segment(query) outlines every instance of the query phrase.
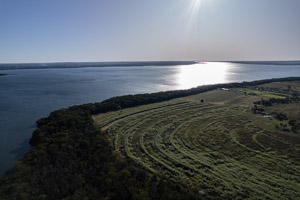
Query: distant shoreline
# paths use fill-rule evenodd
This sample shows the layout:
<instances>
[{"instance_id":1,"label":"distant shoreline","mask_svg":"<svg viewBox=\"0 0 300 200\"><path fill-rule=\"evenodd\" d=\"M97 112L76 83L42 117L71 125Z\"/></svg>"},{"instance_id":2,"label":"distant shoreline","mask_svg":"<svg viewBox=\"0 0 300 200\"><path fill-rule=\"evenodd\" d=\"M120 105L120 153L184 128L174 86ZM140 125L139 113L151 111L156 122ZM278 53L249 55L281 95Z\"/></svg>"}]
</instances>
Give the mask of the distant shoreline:
<instances>
[{"instance_id":1,"label":"distant shoreline","mask_svg":"<svg viewBox=\"0 0 300 200\"><path fill-rule=\"evenodd\" d=\"M154 61L152 62L70 62L48 63L14 63L0 64L0 70L5 70L26 69L41 69L62 68L75 68L94 67L121 67L152 66L169 66L186 65L190 65L195 64L200 62L192 61Z\"/></svg>"},{"instance_id":2,"label":"distant shoreline","mask_svg":"<svg viewBox=\"0 0 300 200\"><path fill-rule=\"evenodd\" d=\"M0 63L0 70L6 70L29 69L51 69L55 68L59 69L68 68L73 68L96 67L134 67L155 66L170 66L187 65L191 65L199 63L214 62L221 62L241 64L248 64L271 65L300 65L300 61L145 61L141 62L135 61L137 62L66 62L44 63Z\"/></svg>"},{"instance_id":3,"label":"distant shoreline","mask_svg":"<svg viewBox=\"0 0 300 200\"><path fill-rule=\"evenodd\" d=\"M1 74L0 72L0 76L6 76L8 74Z\"/></svg>"},{"instance_id":4,"label":"distant shoreline","mask_svg":"<svg viewBox=\"0 0 300 200\"><path fill-rule=\"evenodd\" d=\"M226 62L241 64L252 64L267 65L300 65L300 61L223 61Z\"/></svg>"}]
</instances>

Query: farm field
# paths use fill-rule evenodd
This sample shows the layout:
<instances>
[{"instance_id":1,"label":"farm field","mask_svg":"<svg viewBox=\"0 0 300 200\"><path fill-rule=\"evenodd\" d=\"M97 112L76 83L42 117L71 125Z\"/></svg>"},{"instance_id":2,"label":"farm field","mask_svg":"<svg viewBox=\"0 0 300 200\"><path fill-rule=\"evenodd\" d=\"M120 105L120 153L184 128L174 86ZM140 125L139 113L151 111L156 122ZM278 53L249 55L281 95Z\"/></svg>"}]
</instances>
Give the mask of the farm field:
<instances>
[{"instance_id":1,"label":"farm field","mask_svg":"<svg viewBox=\"0 0 300 200\"><path fill-rule=\"evenodd\" d=\"M180 181L188 187L195 188L200 191L204 198L213 199L217 198L222 199L297 199L300 195L300 134L284 131L277 126L281 124L287 124L289 121L280 121L272 117L268 118L252 113L253 102L265 99L277 97L281 99L291 95L287 93L268 91L256 91L252 88L234 88L227 91L215 90L195 95L159 103L135 107L99 115L93 117L97 126L104 132L108 134L115 152L121 155L133 160L150 171L164 176L176 181ZM299 120L299 102L294 102L290 104L280 104L265 108L268 112L274 111L283 112L291 119ZM299 91L298 83L274 83L258 86ZM256 95L248 95L249 91Z\"/></svg>"}]
</instances>

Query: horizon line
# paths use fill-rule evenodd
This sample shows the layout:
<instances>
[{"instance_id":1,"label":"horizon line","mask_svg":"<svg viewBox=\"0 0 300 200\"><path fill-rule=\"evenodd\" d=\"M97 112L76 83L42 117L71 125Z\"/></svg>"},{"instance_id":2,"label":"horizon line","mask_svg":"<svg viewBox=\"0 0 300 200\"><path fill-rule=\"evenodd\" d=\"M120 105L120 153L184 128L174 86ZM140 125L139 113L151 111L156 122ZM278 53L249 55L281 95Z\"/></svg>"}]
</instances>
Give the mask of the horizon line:
<instances>
[{"instance_id":1,"label":"horizon line","mask_svg":"<svg viewBox=\"0 0 300 200\"><path fill-rule=\"evenodd\" d=\"M256 62L300 62L300 59L295 59L291 60L157 60L151 61L147 60L141 61L63 61L43 62L0 62L0 65L10 65L17 64L15 65L24 64L79 64L84 63L88 64L107 63L161 63L176 62L180 63L181 62L193 62L197 63L206 62L227 62L238 63L249 62L247 63Z\"/></svg>"}]
</instances>

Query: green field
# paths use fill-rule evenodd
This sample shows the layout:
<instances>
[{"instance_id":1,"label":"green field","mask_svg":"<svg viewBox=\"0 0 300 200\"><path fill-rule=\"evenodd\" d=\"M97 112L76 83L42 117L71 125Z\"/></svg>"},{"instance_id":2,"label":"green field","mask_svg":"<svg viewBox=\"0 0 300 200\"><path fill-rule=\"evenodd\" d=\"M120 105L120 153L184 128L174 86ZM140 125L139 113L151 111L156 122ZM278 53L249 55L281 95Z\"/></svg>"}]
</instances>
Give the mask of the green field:
<instances>
[{"instance_id":1,"label":"green field","mask_svg":"<svg viewBox=\"0 0 300 200\"><path fill-rule=\"evenodd\" d=\"M204 197L210 199L218 198L223 199L294 199L300 198L300 134L286 132L274 127L282 122L272 118L265 118L252 112L253 102L265 98L285 98L283 94L279 93L260 91L253 91L253 89L243 89L243 91L252 91L258 95L247 95L238 88L227 91L217 90L159 103L129 108L92 117L96 124L103 132L107 132L115 152L138 163L150 171L180 182L191 188L204 191ZM268 110L288 111L292 105L290 117L299 118L300 110L292 108L299 108L299 103L273 106ZM271 83L273 87L287 87L280 83ZM298 89L297 84L289 83L292 89Z\"/></svg>"},{"instance_id":2,"label":"green field","mask_svg":"<svg viewBox=\"0 0 300 200\"><path fill-rule=\"evenodd\" d=\"M300 82L298 81L292 81L294 82L290 82L282 84L281 82L274 82L266 84L260 85L263 87L275 88L284 89L289 89L297 91L300 91Z\"/></svg>"}]
</instances>

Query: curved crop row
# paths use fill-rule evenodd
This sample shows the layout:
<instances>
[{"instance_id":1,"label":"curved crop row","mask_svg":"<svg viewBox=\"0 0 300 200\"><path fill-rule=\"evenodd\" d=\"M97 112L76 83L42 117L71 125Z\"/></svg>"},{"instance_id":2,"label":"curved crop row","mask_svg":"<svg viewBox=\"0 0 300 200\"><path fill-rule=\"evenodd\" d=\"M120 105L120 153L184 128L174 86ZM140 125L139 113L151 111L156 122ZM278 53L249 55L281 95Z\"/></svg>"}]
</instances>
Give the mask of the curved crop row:
<instances>
[{"instance_id":1,"label":"curved crop row","mask_svg":"<svg viewBox=\"0 0 300 200\"><path fill-rule=\"evenodd\" d=\"M233 109L219 105L205 104L189 102L188 103L159 108L137 113L124 118L111 126L108 131L114 141L115 150L132 159L154 172L161 173L175 180L179 180L190 186L204 189L208 192L216 192L221 196L228 197L237 193L252 196L245 190L257 195L272 199L280 198L284 194L288 194L290 198L299 195L300 169L295 163L290 162L283 173L281 166L288 164L283 155L278 154L274 146L267 146L264 141L259 140L261 136L275 137L263 130L258 129L249 118L248 114L238 109ZM278 171L272 171L274 164L278 165Z\"/></svg>"}]
</instances>

